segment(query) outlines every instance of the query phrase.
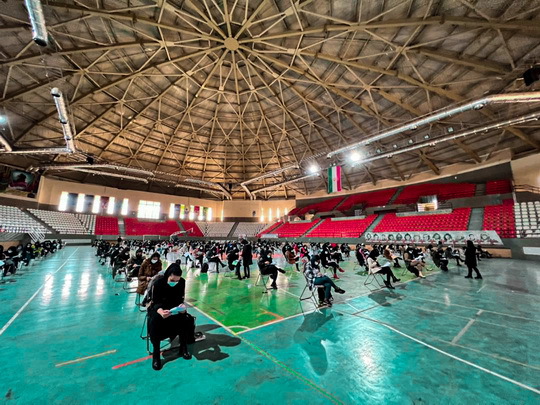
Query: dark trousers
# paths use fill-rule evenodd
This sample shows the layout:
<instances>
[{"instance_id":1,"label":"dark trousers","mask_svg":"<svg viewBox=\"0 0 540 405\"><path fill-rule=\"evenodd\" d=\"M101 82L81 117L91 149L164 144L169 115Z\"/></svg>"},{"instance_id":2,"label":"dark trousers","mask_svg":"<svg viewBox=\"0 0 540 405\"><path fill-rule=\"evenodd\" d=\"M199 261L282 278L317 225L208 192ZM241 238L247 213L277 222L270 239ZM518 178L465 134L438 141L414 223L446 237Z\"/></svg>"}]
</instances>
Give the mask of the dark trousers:
<instances>
[{"instance_id":1,"label":"dark trousers","mask_svg":"<svg viewBox=\"0 0 540 405\"><path fill-rule=\"evenodd\" d=\"M269 275L272 280L272 285L276 285L277 276L278 274L278 270L276 266L272 264L270 264L260 269L262 275Z\"/></svg>"},{"instance_id":2,"label":"dark trousers","mask_svg":"<svg viewBox=\"0 0 540 405\"><path fill-rule=\"evenodd\" d=\"M219 269L219 267L217 267L217 264L221 265L222 267L226 267L225 266L218 257L213 257L208 260L209 263L216 263L216 268Z\"/></svg>"},{"instance_id":3,"label":"dark trousers","mask_svg":"<svg viewBox=\"0 0 540 405\"><path fill-rule=\"evenodd\" d=\"M243 264L244 273L244 277L246 278L250 278L250 265ZM238 276L240 279L240 272L238 268Z\"/></svg>"},{"instance_id":4,"label":"dark trousers","mask_svg":"<svg viewBox=\"0 0 540 405\"><path fill-rule=\"evenodd\" d=\"M334 274L335 276L337 273L337 269L338 271L339 265L335 262L328 262L322 266L326 268L331 267Z\"/></svg>"},{"instance_id":5,"label":"dark trousers","mask_svg":"<svg viewBox=\"0 0 540 405\"><path fill-rule=\"evenodd\" d=\"M472 277L472 271L474 270L476 274L477 277L481 277L481 275L476 265L471 265L467 264L468 270L468 271L467 277Z\"/></svg>"},{"instance_id":6,"label":"dark trousers","mask_svg":"<svg viewBox=\"0 0 540 405\"><path fill-rule=\"evenodd\" d=\"M328 300L331 296L331 290L333 287L335 291L338 288L334 282L327 276L322 276L324 277L316 277L314 281L314 285L323 285L324 287L324 299ZM319 298L321 301L321 293L319 289Z\"/></svg>"},{"instance_id":7,"label":"dark trousers","mask_svg":"<svg viewBox=\"0 0 540 405\"><path fill-rule=\"evenodd\" d=\"M396 281L397 279L392 271L390 267L382 267L379 273L387 275L386 276L386 282L389 283L392 279L392 281Z\"/></svg>"},{"instance_id":8,"label":"dark trousers","mask_svg":"<svg viewBox=\"0 0 540 405\"><path fill-rule=\"evenodd\" d=\"M168 338L172 340L178 335L181 348L189 343L193 343L195 326L194 317L188 314L188 313L173 315L165 319L156 313L154 313L148 317L148 332L153 348L153 358L155 359L160 357L161 348L160 347L160 341Z\"/></svg>"}]
</instances>

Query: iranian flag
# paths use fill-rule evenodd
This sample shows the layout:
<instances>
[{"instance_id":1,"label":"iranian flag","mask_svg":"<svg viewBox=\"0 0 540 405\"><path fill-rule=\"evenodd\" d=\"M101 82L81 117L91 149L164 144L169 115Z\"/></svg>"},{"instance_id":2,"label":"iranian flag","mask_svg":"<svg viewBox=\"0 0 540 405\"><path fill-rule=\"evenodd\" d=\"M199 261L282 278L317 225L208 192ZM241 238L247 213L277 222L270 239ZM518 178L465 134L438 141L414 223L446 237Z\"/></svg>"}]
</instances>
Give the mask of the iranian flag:
<instances>
[{"instance_id":1,"label":"iranian flag","mask_svg":"<svg viewBox=\"0 0 540 405\"><path fill-rule=\"evenodd\" d=\"M341 191L342 189L341 176L341 166L332 166L328 168L328 193L332 193Z\"/></svg>"}]
</instances>

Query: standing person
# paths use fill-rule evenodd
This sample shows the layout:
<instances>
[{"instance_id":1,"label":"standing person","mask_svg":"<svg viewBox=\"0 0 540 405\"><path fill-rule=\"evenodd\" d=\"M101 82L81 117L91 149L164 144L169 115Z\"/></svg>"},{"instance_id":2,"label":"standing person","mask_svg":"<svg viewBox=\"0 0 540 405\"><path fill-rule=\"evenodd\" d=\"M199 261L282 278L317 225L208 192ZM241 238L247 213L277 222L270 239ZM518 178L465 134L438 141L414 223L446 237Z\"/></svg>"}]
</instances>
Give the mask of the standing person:
<instances>
[{"instance_id":1,"label":"standing person","mask_svg":"<svg viewBox=\"0 0 540 405\"><path fill-rule=\"evenodd\" d=\"M244 271L244 278L250 278L250 266L252 265L253 253L251 243L244 239L243 241L242 239L242 245L243 245L241 254L242 258L242 263ZM238 271L238 275L239 279L241 279L240 274Z\"/></svg>"},{"instance_id":2,"label":"standing person","mask_svg":"<svg viewBox=\"0 0 540 405\"><path fill-rule=\"evenodd\" d=\"M473 242L470 240L467 241L467 246L465 250L465 263L468 268L468 274L464 278L472 278L472 271L474 270L476 274L476 279L483 279L477 267L476 249Z\"/></svg>"}]
</instances>

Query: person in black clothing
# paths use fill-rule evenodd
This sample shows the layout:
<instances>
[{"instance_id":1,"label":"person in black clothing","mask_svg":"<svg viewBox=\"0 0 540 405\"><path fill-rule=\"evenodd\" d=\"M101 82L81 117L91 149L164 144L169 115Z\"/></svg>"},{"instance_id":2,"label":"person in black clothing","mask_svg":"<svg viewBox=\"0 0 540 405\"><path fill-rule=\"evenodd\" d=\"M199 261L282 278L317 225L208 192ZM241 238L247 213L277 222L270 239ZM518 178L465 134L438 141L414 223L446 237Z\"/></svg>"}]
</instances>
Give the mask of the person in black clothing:
<instances>
[{"instance_id":1,"label":"person in black clothing","mask_svg":"<svg viewBox=\"0 0 540 405\"><path fill-rule=\"evenodd\" d=\"M250 278L250 267L253 263L253 253L251 243L246 240L242 240L242 245L243 245L241 254L242 258L242 263L244 271L244 278ZM238 271L238 274L237 274L240 280L240 275Z\"/></svg>"},{"instance_id":2,"label":"person in black clothing","mask_svg":"<svg viewBox=\"0 0 540 405\"><path fill-rule=\"evenodd\" d=\"M206 257L209 263L216 263L216 270L219 274L219 269L218 264L222 267L226 267L224 263L221 262L219 255L216 248L215 247L207 251Z\"/></svg>"},{"instance_id":3,"label":"person in black clothing","mask_svg":"<svg viewBox=\"0 0 540 405\"><path fill-rule=\"evenodd\" d=\"M161 370L160 342L168 337L171 341L178 335L180 343L179 350L179 355L187 360L191 359L191 355L188 350L187 343L193 343L195 326L193 317L187 313L186 309L177 313L175 309L184 303L185 291L185 279L181 278L182 272L180 267L177 263L173 263L168 268L163 277L157 280L153 285L151 289L151 303L148 309L148 332L153 348L153 356L152 367L156 370Z\"/></svg>"},{"instance_id":4,"label":"person in black clothing","mask_svg":"<svg viewBox=\"0 0 540 405\"><path fill-rule=\"evenodd\" d=\"M145 258L143 255L143 253L142 249L137 249L135 256L130 257L126 264L126 274L128 278L129 282L132 279L130 278L138 276L139 270Z\"/></svg>"},{"instance_id":5,"label":"person in black clothing","mask_svg":"<svg viewBox=\"0 0 540 405\"><path fill-rule=\"evenodd\" d=\"M120 250L118 254L115 258L113 264L112 277L115 278L118 271L120 269L127 265L128 260L130 259L129 248L125 248Z\"/></svg>"},{"instance_id":6,"label":"person in black clothing","mask_svg":"<svg viewBox=\"0 0 540 405\"><path fill-rule=\"evenodd\" d=\"M277 275L278 271L285 274L285 270L279 268L272 263L271 251L263 248L260 253L260 257L258 263L259 269L262 275L269 275L272 280L272 284L271 285L274 290L277 290L277 286L276 282L278 274Z\"/></svg>"},{"instance_id":7,"label":"person in black clothing","mask_svg":"<svg viewBox=\"0 0 540 405\"><path fill-rule=\"evenodd\" d=\"M230 248L227 254L227 258L228 266L231 271L235 271L236 276L241 280L242 278L240 274L240 254L239 249L235 246Z\"/></svg>"},{"instance_id":8,"label":"person in black clothing","mask_svg":"<svg viewBox=\"0 0 540 405\"><path fill-rule=\"evenodd\" d=\"M483 279L477 267L476 249L473 242L470 240L467 241L467 246L465 250L465 263L468 268L468 274L464 278L472 278L472 271L474 270L476 274L476 279Z\"/></svg>"},{"instance_id":9,"label":"person in black clothing","mask_svg":"<svg viewBox=\"0 0 540 405\"><path fill-rule=\"evenodd\" d=\"M338 264L335 259L331 254L330 252L329 245L325 244L320 255L322 266L325 268L331 267L333 272L333 278L336 279L340 279L337 275L337 271L344 272L344 271Z\"/></svg>"}]
</instances>

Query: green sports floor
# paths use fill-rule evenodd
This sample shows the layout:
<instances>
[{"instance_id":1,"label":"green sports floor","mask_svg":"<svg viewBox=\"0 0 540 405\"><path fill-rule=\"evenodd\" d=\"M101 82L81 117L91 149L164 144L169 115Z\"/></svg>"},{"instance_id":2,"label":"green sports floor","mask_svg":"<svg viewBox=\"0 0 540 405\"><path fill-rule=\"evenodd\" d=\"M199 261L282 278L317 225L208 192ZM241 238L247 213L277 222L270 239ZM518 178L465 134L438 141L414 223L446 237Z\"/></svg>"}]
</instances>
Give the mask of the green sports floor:
<instances>
[{"instance_id":1,"label":"green sports floor","mask_svg":"<svg viewBox=\"0 0 540 405\"><path fill-rule=\"evenodd\" d=\"M135 294L125 293L120 282L113 282L108 268L98 265L92 247L67 247L54 255L32 265L0 287L0 402L10 404L370 404L540 404L540 263L500 259L483 260L478 264L485 280L464 280L465 270L451 266L449 273L430 272L425 280L411 280L406 274L393 292L363 286L365 276L358 274L352 262L347 262L339 285L347 291L345 295L336 295L334 307L316 311L310 302L297 300L304 287L304 277L287 266L287 275L279 277L279 290L263 294L261 286L255 285L258 272L252 271L252 279L240 281L223 274L200 275L192 270L186 275L191 313L197 317L197 329L206 333L207 339L192 346L193 360L177 359L175 351L164 351L165 365L159 373L152 369L145 342L139 337L145 316L135 305Z\"/></svg>"}]
</instances>

